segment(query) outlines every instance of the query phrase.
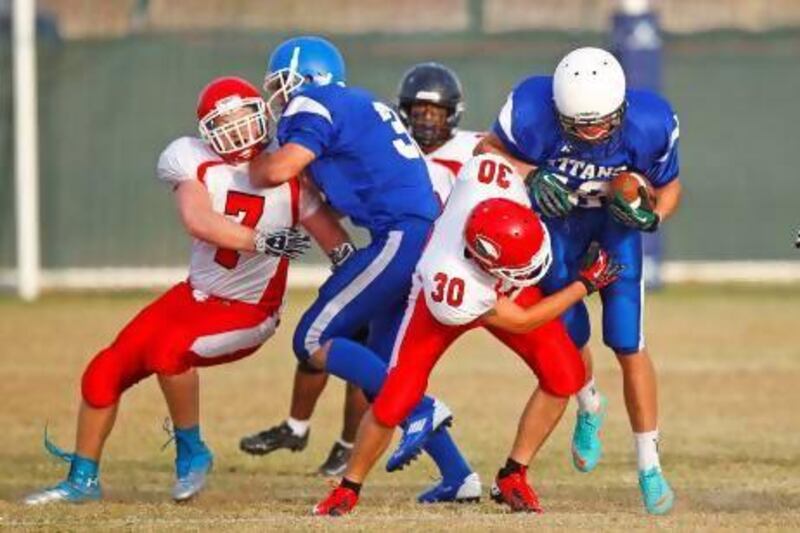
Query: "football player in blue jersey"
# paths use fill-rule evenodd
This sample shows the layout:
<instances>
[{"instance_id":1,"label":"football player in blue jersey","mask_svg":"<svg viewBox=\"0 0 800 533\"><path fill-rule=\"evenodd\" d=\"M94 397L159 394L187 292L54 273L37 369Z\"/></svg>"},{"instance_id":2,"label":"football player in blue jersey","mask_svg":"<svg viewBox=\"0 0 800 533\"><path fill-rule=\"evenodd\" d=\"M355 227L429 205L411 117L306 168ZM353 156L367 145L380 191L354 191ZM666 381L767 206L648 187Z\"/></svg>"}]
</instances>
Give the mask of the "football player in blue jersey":
<instances>
[{"instance_id":1,"label":"football player in blue jersey","mask_svg":"<svg viewBox=\"0 0 800 533\"><path fill-rule=\"evenodd\" d=\"M404 310L414 270L440 208L433 191L423 155L393 109L365 90L345 86L345 62L334 45L320 37L298 37L279 44L270 57L265 85L268 109L277 123L278 150L251 162L250 175L253 185L273 187L302 174L312 181L336 211L350 218L351 222L369 231L371 244L354 252L321 287L317 299L303 315L294 336L294 351L300 361L359 386L369 398L375 398L385 379L387 365ZM390 458L386 468L391 471L404 467L423 450L430 454L443 474L442 486L448 488L438 501L475 501L480 496L480 483L457 449L446 429L452 418L449 409L439 400L426 397L406 422L406 430L396 452ZM366 346L353 341L353 335L366 325L370 328Z\"/></svg>"},{"instance_id":2,"label":"football player in blue jersey","mask_svg":"<svg viewBox=\"0 0 800 533\"><path fill-rule=\"evenodd\" d=\"M623 373L624 397L635 439L640 487L645 508L652 514L664 514L672 507L674 495L661 470L657 447L658 437L656 375L644 342L641 232L654 232L677 209L681 194L678 155L678 119L668 103L653 92L626 90L625 74L612 54L597 48L580 48L563 57L552 76L534 76L524 79L512 90L491 131L475 152L497 152L514 159L520 172L527 175L532 201L547 223L552 238L554 266L541 287L550 292L559 289L573 279L579 257L594 240L626 266L617 283L601 291L603 306L603 339L615 353ZM598 433L605 414L605 399L597 391L592 377L578 395L579 408L572 444L574 465L586 473L595 467L602 453ZM610 194L610 180L624 169L643 173L655 188L656 204L647 201L645 188L640 189L641 202L628 203L620 196ZM578 303L564 315L575 344L581 348L591 377L591 358L587 344L591 333L586 305Z\"/></svg>"}]
</instances>

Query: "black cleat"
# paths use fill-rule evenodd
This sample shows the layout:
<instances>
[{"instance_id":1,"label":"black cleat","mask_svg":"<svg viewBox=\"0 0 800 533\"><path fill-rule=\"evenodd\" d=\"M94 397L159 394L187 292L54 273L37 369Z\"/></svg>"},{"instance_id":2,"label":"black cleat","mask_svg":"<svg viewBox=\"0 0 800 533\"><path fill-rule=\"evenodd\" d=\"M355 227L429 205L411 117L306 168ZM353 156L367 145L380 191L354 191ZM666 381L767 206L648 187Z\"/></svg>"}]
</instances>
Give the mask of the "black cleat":
<instances>
[{"instance_id":1,"label":"black cleat","mask_svg":"<svg viewBox=\"0 0 800 533\"><path fill-rule=\"evenodd\" d=\"M352 447L348 448L344 446L338 441L336 441L330 451L329 455L323 464L319 467L318 472L321 475L329 477L337 477L343 474L346 468L352 453Z\"/></svg>"},{"instance_id":2,"label":"black cleat","mask_svg":"<svg viewBox=\"0 0 800 533\"><path fill-rule=\"evenodd\" d=\"M254 455L265 455L280 449L288 449L294 452L298 452L304 450L308 443L310 433L310 429L302 436L295 435L285 420L281 424L255 434L244 437L240 440L240 448L243 452Z\"/></svg>"}]
</instances>

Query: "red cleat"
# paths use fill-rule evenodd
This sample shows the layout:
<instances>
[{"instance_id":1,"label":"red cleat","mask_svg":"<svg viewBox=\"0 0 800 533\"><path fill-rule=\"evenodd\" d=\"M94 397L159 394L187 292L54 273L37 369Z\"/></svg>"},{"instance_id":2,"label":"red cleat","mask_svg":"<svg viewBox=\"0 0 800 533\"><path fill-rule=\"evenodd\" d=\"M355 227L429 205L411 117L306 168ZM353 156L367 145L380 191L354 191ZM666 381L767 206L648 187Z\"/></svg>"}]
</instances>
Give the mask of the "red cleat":
<instances>
[{"instance_id":1,"label":"red cleat","mask_svg":"<svg viewBox=\"0 0 800 533\"><path fill-rule=\"evenodd\" d=\"M359 497L357 493L351 489L343 487L339 485L332 490L328 496L314 507L312 513L317 516L341 516L347 514L356 506Z\"/></svg>"},{"instance_id":2,"label":"red cleat","mask_svg":"<svg viewBox=\"0 0 800 533\"><path fill-rule=\"evenodd\" d=\"M527 477L527 468L523 468L511 474L501 478L497 477L491 490L491 496L494 501L501 504L507 504L513 512L528 512L541 513L543 512L536 493L532 487L528 484Z\"/></svg>"}]
</instances>

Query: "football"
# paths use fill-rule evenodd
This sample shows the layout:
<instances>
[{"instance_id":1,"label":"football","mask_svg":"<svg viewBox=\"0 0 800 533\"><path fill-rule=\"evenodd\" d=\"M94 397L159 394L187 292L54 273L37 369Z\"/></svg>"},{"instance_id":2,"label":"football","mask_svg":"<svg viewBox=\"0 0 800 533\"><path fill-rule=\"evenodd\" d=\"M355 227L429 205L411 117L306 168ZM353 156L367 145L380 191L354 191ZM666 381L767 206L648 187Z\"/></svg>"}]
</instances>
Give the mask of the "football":
<instances>
[{"instance_id":1,"label":"football","mask_svg":"<svg viewBox=\"0 0 800 533\"><path fill-rule=\"evenodd\" d=\"M655 206L656 198L654 189L647 178L643 174L632 171L623 171L614 178L611 183L611 191L612 195L619 193L624 200L634 208L638 208L641 203L641 199L639 195L639 188L644 187L652 206Z\"/></svg>"}]
</instances>

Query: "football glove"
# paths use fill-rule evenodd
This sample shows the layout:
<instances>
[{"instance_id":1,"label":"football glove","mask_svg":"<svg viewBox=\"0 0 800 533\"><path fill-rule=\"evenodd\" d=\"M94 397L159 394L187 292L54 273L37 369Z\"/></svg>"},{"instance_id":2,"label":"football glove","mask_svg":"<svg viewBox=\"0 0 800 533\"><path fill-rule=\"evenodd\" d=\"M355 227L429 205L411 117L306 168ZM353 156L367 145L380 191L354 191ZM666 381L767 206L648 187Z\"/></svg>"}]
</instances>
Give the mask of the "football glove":
<instances>
[{"instance_id":1,"label":"football glove","mask_svg":"<svg viewBox=\"0 0 800 533\"><path fill-rule=\"evenodd\" d=\"M795 242L795 246L796 248L800 248L800 230L798 230Z\"/></svg>"},{"instance_id":2,"label":"football glove","mask_svg":"<svg viewBox=\"0 0 800 533\"><path fill-rule=\"evenodd\" d=\"M581 262L581 269L578 275L577 281L583 283L587 290L587 294L591 294L606 287L616 281L624 266L612 258L608 253L601 249L597 242L592 242L583 258Z\"/></svg>"},{"instance_id":3,"label":"football glove","mask_svg":"<svg viewBox=\"0 0 800 533\"><path fill-rule=\"evenodd\" d=\"M344 242L337 246L328 253L328 256L331 261L331 270L335 271L349 259L355 253L355 248L351 242Z\"/></svg>"},{"instance_id":4,"label":"football glove","mask_svg":"<svg viewBox=\"0 0 800 533\"><path fill-rule=\"evenodd\" d=\"M283 228L265 233L257 231L255 239L255 248L258 252L278 257L282 256L291 259L296 259L301 256L304 252L310 248L310 237L302 232L294 228Z\"/></svg>"},{"instance_id":5,"label":"football glove","mask_svg":"<svg viewBox=\"0 0 800 533\"><path fill-rule=\"evenodd\" d=\"M533 203L544 216L554 218L562 218L568 215L574 206L570 201L571 190L564 184L563 179L558 175L542 168L530 172L526 178L529 189L529 195Z\"/></svg>"},{"instance_id":6,"label":"football glove","mask_svg":"<svg viewBox=\"0 0 800 533\"><path fill-rule=\"evenodd\" d=\"M653 232L657 230L660 222L660 218L658 214L654 212L652 203L646 190L643 186L638 189L640 201L640 206L635 208L626 202L618 191L614 196L609 206L609 210L617 221L631 228L646 232Z\"/></svg>"}]
</instances>

